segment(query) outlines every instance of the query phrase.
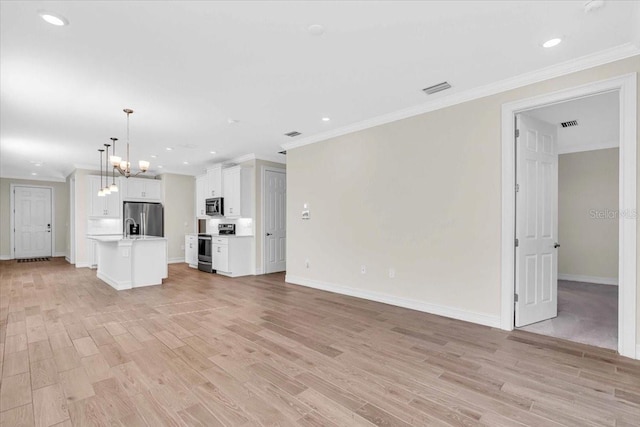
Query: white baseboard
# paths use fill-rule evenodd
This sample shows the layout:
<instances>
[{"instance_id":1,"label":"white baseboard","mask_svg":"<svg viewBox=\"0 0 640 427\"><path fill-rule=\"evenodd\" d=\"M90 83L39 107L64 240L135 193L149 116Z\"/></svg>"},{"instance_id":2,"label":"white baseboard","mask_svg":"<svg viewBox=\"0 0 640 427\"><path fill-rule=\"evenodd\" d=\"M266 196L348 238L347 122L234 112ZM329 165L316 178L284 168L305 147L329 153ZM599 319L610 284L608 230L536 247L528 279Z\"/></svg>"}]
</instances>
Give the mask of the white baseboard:
<instances>
[{"instance_id":1,"label":"white baseboard","mask_svg":"<svg viewBox=\"0 0 640 427\"><path fill-rule=\"evenodd\" d=\"M90 264L85 262L76 262L75 266L77 267L75 268L91 268Z\"/></svg>"},{"instance_id":2,"label":"white baseboard","mask_svg":"<svg viewBox=\"0 0 640 427\"><path fill-rule=\"evenodd\" d=\"M65 252L55 252L53 256L54 257L66 257L67 255L67 253Z\"/></svg>"},{"instance_id":3,"label":"white baseboard","mask_svg":"<svg viewBox=\"0 0 640 427\"><path fill-rule=\"evenodd\" d=\"M168 263L169 264L179 263L183 263L185 262L185 258L184 257L180 257L178 258L169 258Z\"/></svg>"},{"instance_id":4,"label":"white baseboard","mask_svg":"<svg viewBox=\"0 0 640 427\"><path fill-rule=\"evenodd\" d=\"M112 287L117 290L127 290L132 288L130 281L124 281L120 282L108 275L103 272L98 271L96 277L108 284Z\"/></svg>"},{"instance_id":5,"label":"white baseboard","mask_svg":"<svg viewBox=\"0 0 640 427\"><path fill-rule=\"evenodd\" d=\"M261 268L256 268L255 273L255 275L260 275L264 274L263 271L263 269Z\"/></svg>"},{"instance_id":6,"label":"white baseboard","mask_svg":"<svg viewBox=\"0 0 640 427\"><path fill-rule=\"evenodd\" d=\"M0 260L11 260L11 257L8 255L0 255Z\"/></svg>"},{"instance_id":7,"label":"white baseboard","mask_svg":"<svg viewBox=\"0 0 640 427\"><path fill-rule=\"evenodd\" d=\"M486 314L473 312L452 307L444 306L406 298L394 296L382 293L347 287L330 283L289 275L285 275L285 281L294 284L336 293L370 300L428 313L496 328L500 328L500 316L494 316Z\"/></svg>"},{"instance_id":8,"label":"white baseboard","mask_svg":"<svg viewBox=\"0 0 640 427\"><path fill-rule=\"evenodd\" d=\"M579 275L565 274L558 273L558 280L562 280L582 282L589 283L609 285L618 286L618 278L612 278L592 276Z\"/></svg>"},{"instance_id":9,"label":"white baseboard","mask_svg":"<svg viewBox=\"0 0 640 427\"><path fill-rule=\"evenodd\" d=\"M640 360L640 345L639 343L636 347L636 355L635 359L638 360Z\"/></svg>"},{"instance_id":10,"label":"white baseboard","mask_svg":"<svg viewBox=\"0 0 640 427\"><path fill-rule=\"evenodd\" d=\"M65 256L64 258L66 259L64 260L70 264L71 264L71 261L69 256Z\"/></svg>"}]
</instances>

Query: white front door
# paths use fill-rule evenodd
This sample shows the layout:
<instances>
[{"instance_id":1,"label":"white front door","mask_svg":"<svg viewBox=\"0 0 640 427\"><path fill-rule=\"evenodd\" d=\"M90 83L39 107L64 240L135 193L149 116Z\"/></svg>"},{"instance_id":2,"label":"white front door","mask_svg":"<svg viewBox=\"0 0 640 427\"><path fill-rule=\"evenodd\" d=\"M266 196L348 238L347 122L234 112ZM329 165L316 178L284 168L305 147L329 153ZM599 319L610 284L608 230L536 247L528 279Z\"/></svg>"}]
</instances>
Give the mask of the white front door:
<instances>
[{"instance_id":1,"label":"white front door","mask_svg":"<svg viewBox=\"0 0 640 427\"><path fill-rule=\"evenodd\" d=\"M558 159L556 126L519 113L516 119L519 134L516 139L516 181L517 185L516 204L516 269L515 286L517 298L515 305L515 326L518 327L552 318L557 316L557 268L558 251L557 247L558 211Z\"/></svg>"},{"instance_id":2,"label":"white front door","mask_svg":"<svg viewBox=\"0 0 640 427\"><path fill-rule=\"evenodd\" d=\"M14 191L14 243L15 249L14 254L15 258L47 257L52 255L52 222L51 199L51 188L46 188L15 186Z\"/></svg>"},{"instance_id":3,"label":"white front door","mask_svg":"<svg viewBox=\"0 0 640 427\"><path fill-rule=\"evenodd\" d=\"M265 262L264 270L265 274L283 271L286 269L286 174L282 172L267 170L265 172L265 186L264 205L265 213L264 222L265 244L264 246L265 254L264 258Z\"/></svg>"}]
</instances>

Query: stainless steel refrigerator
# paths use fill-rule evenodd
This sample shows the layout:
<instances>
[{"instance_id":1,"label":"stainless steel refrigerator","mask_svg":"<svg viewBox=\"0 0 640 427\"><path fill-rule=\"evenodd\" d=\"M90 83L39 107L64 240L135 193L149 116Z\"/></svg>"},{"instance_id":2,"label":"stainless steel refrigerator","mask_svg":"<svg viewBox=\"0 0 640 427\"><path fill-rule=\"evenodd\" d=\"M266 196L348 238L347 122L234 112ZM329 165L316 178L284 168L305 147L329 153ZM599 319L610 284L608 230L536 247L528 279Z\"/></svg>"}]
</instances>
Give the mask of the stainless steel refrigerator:
<instances>
[{"instance_id":1,"label":"stainless steel refrigerator","mask_svg":"<svg viewBox=\"0 0 640 427\"><path fill-rule=\"evenodd\" d=\"M123 232L126 234L131 234L130 231L137 229L138 232L133 234L164 237L163 205L160 203L128 202L124 202L123 214ZM135 224L138 227L131 227Z\"/></svg>"}]
</instances>

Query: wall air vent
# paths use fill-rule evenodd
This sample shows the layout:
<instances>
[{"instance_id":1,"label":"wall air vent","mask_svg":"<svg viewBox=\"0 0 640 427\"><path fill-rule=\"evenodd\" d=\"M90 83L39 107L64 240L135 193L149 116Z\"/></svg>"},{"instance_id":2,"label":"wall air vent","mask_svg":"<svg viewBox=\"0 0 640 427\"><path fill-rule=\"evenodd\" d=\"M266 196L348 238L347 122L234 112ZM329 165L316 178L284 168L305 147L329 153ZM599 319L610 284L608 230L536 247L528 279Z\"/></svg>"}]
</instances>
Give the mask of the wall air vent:
<instances>
[{"instance_id":1,"label":"wall air vent","mask_svg":"<svg viewBox=\"0 0 640 427\"><path fill-rule=\"evenodd\" d=\"M287 153L287 151L286 150L278 152L279 154L286 155Z\"/></svg>"},{"instance_id":2,"label":"wall air vent","mask_svg":"<svg viewBox=\"0 0 640 427\"><path fill-rule=\"evenodd\" d=\"M296 131L292 131L284 134L287 136L290 137L295 137L301 135L301 133Z\"/></svg>"},{"instance_id":3,"label":"wall air vent","mask_svg":"<svg viewBox=\"0 0 640 427\"><path fill-rule=\"evenodd\" d=\"M562 122L561 125L563 128L571 127L579 125L578 124L577 120L572 120L570 121Z\"/></svg>"},{"instance_id":4,"label":"wall air vent","mask_svg":"<svg viewBox=\"0 0 640 427\"><path fill-rule=\"evenodd\" d=\"M444 90L451 88L451 85L447 82L446 81L436 85L425 88L423 90L427 95L431 95Z\"/></svg>"}]
</instances>

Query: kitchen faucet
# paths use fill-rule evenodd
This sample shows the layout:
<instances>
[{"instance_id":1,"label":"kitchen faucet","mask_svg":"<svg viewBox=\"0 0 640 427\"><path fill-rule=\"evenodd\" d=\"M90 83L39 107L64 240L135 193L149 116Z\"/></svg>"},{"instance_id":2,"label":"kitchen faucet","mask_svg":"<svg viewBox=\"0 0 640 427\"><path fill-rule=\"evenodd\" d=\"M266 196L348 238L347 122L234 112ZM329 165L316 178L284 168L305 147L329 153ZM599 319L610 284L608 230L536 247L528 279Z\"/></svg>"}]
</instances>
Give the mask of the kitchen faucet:
<instances>
[{"instance_id":1,"label":"kitchen faucet","mask_svg":"<svg viewBox=\"0 0 640 427\"><path fill-rule=\"evenodd\" d=\"M123 237L127 238L130 237L130 229L131 228L127 227L127 221L132 221L134 225L138 226L137 225L137 224L133 218L126 218L124 222L125 228L125 236Z\"/></svg>"}]
</instances>

